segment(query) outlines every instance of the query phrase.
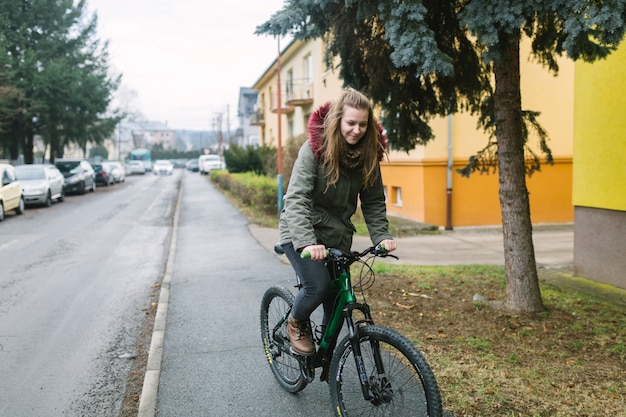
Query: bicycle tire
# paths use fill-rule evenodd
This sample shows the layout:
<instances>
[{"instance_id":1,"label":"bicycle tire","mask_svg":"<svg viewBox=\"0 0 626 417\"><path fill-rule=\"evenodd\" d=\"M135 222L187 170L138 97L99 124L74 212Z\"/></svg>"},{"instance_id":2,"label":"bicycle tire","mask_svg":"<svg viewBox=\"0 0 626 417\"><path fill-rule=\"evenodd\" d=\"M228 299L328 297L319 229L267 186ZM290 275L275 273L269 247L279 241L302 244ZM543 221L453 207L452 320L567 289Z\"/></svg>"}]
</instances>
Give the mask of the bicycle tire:
<instances>
[{"instance_id":1,"label":"bicycle tire","mask_svg":"<svg viewBox=\"0 0 626 417\"><path fill-rule=\"evenodd\" d=\"M301 372L298 359L289 353L283 342L287 340L286 331L286 321L275 334L273 330L280 321L284 319L287 313L293 304L294 298L293 294L286 288L274 286L268 289L265 293L262 299L260 313L260 321L261 333L265 355L271 370L281 387L287 391L293 393L299 392L306 387L307 383Z\"/></svg>"},{"instance_id":2,"label":"bicycle tire","mask_svg":"<svg viewBox=\"0 0 626 417\"><path fill-rule=\"evenodd\" d=\"M380 394L377 401L364 399L349 336L345 337L338 346L331 363L329 383L333 407L337 416L345 417L368 416L385 416L402 417L406 416L441 417L443 412L440 391L434 375L424 356L406 337L391 329L379 326L371 325L360 328L360 348L365 370L374 390ZM374 362L372 346L378 346L381 356L385 373L381 378Z\"/></svg>"}]
</instances>

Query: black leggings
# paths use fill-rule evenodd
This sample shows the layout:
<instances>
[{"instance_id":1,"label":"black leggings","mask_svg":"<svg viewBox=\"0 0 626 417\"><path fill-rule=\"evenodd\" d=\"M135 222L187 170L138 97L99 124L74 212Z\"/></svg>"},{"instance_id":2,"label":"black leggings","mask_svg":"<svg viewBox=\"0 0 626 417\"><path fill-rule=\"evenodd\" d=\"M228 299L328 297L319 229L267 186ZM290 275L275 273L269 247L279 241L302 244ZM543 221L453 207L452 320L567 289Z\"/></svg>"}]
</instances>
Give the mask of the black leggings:
<instances>
[{"instance_id":1,"label":"black leggings","mask_svg":"<svg viewBox=\"0 0 626 417\"><path fill-rule=\"evenodd\" d=\"M288 243L281 246L299 278L302 287L296 296L292 309L292 316L297 320L308 320L313 311L321 304L323 304L324 312L323 325L327 324L331 317L335 301L338 291L333 287L331 275L332 267L327 268L323 262L306 259L302 259L299 253L295 251L292 243Z\"/></svg>"}]
</instances>

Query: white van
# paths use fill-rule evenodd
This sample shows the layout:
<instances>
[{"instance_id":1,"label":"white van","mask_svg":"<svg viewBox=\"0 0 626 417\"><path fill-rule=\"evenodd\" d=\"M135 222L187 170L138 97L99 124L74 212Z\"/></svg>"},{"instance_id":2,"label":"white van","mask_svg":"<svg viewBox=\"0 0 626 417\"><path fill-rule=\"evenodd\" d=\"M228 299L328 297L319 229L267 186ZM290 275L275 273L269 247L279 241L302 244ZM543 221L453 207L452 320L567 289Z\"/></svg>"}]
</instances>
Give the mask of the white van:
<instances>
[{"instance_id":1,"label":"white van","mask_svg":"<svg viewBox=\"0 0 626 417\"><path fill-rule=\"evenodd\" d=\"M220 159L219 155L213 154L206 155L201 155L198 160L198 165L200 174L204 175L208 174L212 170L225 169L225 165L224 160Z\"/></svg>"}]
</instances>

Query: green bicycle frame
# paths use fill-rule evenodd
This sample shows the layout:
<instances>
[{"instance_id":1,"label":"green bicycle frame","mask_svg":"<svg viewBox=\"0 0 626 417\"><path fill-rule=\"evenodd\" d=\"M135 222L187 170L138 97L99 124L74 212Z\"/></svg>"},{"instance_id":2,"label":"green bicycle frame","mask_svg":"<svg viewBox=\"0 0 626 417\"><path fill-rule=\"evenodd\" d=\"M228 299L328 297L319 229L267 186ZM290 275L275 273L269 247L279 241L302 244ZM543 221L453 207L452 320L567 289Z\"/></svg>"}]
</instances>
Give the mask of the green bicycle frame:
<instances>
[{"instance_id":1,"label":"green bicycle frame","mask_svg":"<svg viewBox=\"0 0 626 417\"><path fill-rule=\"evenodd\" d=\"M325 350L328 348L332 338L340 327L344 317L343 312L344 308L349 304L357 302L356 300L351 283L351 276L349 271L343 270L340 274L340 276L334 280L334 285L339 291L335 308L332 316L323 335L320 343L320 347Z\"/></svg>"}]
</instances>

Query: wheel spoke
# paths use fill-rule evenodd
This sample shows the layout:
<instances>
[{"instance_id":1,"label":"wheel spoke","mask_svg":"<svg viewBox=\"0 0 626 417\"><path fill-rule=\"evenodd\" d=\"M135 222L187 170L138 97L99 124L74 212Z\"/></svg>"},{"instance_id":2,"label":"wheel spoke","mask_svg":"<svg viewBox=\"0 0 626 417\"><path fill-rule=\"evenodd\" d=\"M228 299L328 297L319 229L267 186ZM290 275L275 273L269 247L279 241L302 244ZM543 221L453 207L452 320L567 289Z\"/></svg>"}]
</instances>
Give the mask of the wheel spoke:
<instances>
[{"instance_id":1,"label":"wheel spoke","mask_svg":"<svg viewBox=\"0 0 626 417\"><path fill-rule=\"evenodd\" d=\"M364 368L373 398L369 400L365 400L360 384L352 349L348 337L340 344L341 350L333 361L332 373L340 378L331 380L331 395L342 416L391 416L395 417L410 416L422 416L439 417L441 413L441 403L439 390L431 370L423 357L415 347L401 335L391 330L376 326L367 326L362 332L360 347Z\"/></svg>"},{"instance_id":2,"label":"wheel spoke","mask_svg":"<svg viewBox=\"0 0 626 417\"><path fill-rule=\"evenodd\" d=\"M290 354L286 345L286 320L293 302L293 295L287 289L280 287L272 287L266 291L261 304L261 331L266 355L270 368L280 385L286 390L290 392L297 392L303 389L307 384L302 375L298 359Z\"/></svg>"}]
</instances>

